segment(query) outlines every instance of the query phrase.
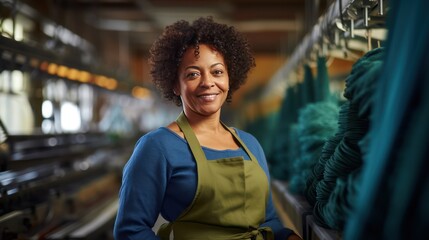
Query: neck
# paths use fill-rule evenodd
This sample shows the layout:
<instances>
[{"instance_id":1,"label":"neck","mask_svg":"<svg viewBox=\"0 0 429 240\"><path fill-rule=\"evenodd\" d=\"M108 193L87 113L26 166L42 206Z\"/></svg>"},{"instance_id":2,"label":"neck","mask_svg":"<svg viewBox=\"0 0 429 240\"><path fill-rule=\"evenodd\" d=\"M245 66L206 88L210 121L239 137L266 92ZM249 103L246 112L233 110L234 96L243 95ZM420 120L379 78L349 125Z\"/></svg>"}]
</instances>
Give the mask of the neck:
<instances>
[{"instance_id":1,"label":"neck","mask_svg":"<svg viewBox=\"0 0 429 240\"><path fill-rule=\"evenodd\" d=\"M220 110L214 114L206 116L206 115L197 114L197 113L190 111L185 111L185 114L187 118L190 125L195 133L218 133L224 130L222 124L221 126L220 117Z\"/></svg>"}]
</instances>

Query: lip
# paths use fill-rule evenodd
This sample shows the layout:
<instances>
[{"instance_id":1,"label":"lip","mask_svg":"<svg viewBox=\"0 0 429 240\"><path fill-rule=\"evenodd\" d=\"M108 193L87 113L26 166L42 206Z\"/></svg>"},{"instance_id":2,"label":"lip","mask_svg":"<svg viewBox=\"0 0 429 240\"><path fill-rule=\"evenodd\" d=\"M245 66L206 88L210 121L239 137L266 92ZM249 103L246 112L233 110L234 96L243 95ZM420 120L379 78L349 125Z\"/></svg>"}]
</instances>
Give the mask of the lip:
<instances>
[{"instance_id":1,"label":"lip","mask_svg":"<svg viewBox=\"0 0 429 240\"><path fill-rule=\"evenodd\" d=\"M206 93L197 95L199 97L212 96L216 96L220 94L218 93Z\"/></svg>"},{"instance_id":2,"label":"lip","mask_svg":"<svg viewBox=\"0 0 429 240\"><path fill-rule=\"evenodd\" d=\"M215 101L215 100L219 94L220 93L206 93L202 94L199 94L197 97L203 101L206 102L211 102Z\"/></svg>"}]
</instances>

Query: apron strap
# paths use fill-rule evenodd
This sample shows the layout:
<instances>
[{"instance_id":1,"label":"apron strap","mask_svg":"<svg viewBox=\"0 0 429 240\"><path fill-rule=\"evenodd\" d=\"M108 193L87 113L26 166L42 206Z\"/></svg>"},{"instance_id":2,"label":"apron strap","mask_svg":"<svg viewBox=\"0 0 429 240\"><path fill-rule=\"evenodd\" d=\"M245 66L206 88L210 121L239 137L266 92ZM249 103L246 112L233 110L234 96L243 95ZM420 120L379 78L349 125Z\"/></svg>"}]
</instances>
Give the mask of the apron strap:
<instances>
[{"instance_id":1,"label":"apron strap","mask_svg":"<svg viewBox=\"0 0 429 240\"><path fill-rule=\"evenodd\" d=\"M188 144L195 159L197 171L197 188L192 202L189 207L185 209L185 211L177 218L179 219L190 211L195 202L199 197L201 190L199 185L202 181L202 177L208 170L206 157L200 145L198 140L191 127L183 111L178 117L176 121L179 127L182 131Z\"/></svg>"},{"instance_id":2,"label":"apron strap","mask_svg":"<svg viewBox=\"0 0 429 240\"><path fill-rule=\"evenodd\" d=\"M195 158L198 158L207 160L205 155L189 123L183 111L182 111L178 117L176 121L178 123L179 127L183 132L188 143ZM228 130L240 144L241 146L249 156L252 161L258 163L257 159L256 158L239 137L235 131L235 130L227 126L222 122L221 123L224 128Z\"/></svg>"},{"instance_id":3,"label":"apron strap","mask_svg":"<svg viewBox=\"0 0 429 240\"><path fill-rule=\"evenodd\" d=\"M182 111L178 117L176 121L179 127L182 131L187 141L191 151L196 161L198 182L201 182L200 178L207 170L207 160L202 148L201 147L198 140L189 123L183 111ZM271 228L267 227L259 227L261 228L250 229L244 232L240 235L239 239L272 240L274 240L274 236ZM161 226L157 233L161 240L168 240L172 231L174 222L166 223ZM257 164L259 164L255 157L247 147L237 135L234 129L227 127L224 123L220 122L233 136L237 140L241 146L247 153L252 161ZM201 191L198 186L194 199L190 206L192 206L198 197ZM179 218L188 212L191 209L189 208L183 212Z\"/></svg>"},{"instance_id":4,"label":"apron strap","mask_svg":"<svg viewBox=\"0 0 429 240\"><path fill-rule=\"evenodd\" d=\"M222 122L221 122L224 127L231 133L240 144L241 146L249 156L252 161L258 163L255 156L252 153L247 147L244 143L239 137L233 128L231 128L227 126Z\"/></svg>"},{"instance_id":5,"label":"apron strap","mask_svg":"<svg viewBox=\"0 0 429 240\"><path fill-rule=\"evenodd\" d=\"M157 236L159 236L161 240L169 240L172 228L173 223L165 223L161 225L157 232Z\"/></svg>"},{"instance_id":6,"label":"apron strap","mask_svg":"<svg viewBox=\"0 0 429 240\"><path fill-rule=\"evenodd\" d=\"M179 127L183 132L186 140L187 140L191 150L193 154L196 159L202 159L207 160L205 155L201 147L200 146L199 142L194 133L183 111L182 111L180 115L178 117L176 121Z\"/></svg>"},{"instance_id":7,"label":"apron strap","mask_svg":"<svg viewBox=\"0 0 429 240\"><path fill-rule=\"evenodd\" d=\"M261 227L257 229L259 230L258 231L263 235L262 240L274 240L274 235L271 228L269 227Z\"/></svg>"}]
</instances>

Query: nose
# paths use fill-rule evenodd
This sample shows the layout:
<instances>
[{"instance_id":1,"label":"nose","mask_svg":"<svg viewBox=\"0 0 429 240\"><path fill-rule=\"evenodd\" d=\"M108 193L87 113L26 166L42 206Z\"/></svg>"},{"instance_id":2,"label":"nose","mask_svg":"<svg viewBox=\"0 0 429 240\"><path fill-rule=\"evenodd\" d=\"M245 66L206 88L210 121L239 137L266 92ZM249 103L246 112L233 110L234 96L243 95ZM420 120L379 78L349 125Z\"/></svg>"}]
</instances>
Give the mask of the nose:
<instances>
[{"instance_id":1,"label":"nose","mask_svg":"<svg viewBox=\"0 0 429 240\"><path fill-rule=\"evenodd\" d=\"M215 85L214 80L212 76L209 74L205 74L201 77L201 81L200 86L208 88L216 86Z\"/></svg>"}]
</instances>

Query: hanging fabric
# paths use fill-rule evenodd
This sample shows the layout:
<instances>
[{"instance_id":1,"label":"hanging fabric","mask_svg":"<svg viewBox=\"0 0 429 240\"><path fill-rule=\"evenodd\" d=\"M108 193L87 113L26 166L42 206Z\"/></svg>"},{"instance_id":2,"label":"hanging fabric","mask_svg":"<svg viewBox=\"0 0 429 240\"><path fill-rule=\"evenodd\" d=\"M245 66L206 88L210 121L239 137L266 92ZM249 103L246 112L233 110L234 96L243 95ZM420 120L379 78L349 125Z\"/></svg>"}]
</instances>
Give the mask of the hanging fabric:
<instances>
[{"instance_id":1,"label":"hanging fabric","mask_svg":"<svg viewBox=\"0 0 429 240\"><path fill-rule=\"evenodd\" d=\"M327 74L326 65L324 59L318 58L318 74L316 79L312 79L305 77L304 83L309 82L307 92L313 95L307 99L311 100L303 108L299 110L298 121L295 129L294 140L296 143L294 148L297 152L293 161L291 178L289 184L289 190L293 193L303 195L307 190L307 180L312 177L313 169L319 158L324 144L327 138L331 137L337 131L338 107L336 102L328 101L330 93L329 90L329 82ZM305 76L311 75L311 70L308 65L304 65Z\"/></svg>"},{"instance_id":2,"label":"hanging fabric","mask_svg":"<svg viewBox=\"0 0 429 240\"><path fill-rule=\"evenodd\" d=\"M298 114L296 108L299 102L298 97L298 90L297 85L286 88L285 96L282 102L280 110L278 116L277 114L276 131L272 133L273 142L273 154L267 157L267 160L270 165L271 176L276 179L285 180L290 179L291 170L291 161L289 157L290 153L289 137L290 135L290 127L296 120Z\"/></svg>"},{"instance_id":3,"label":"hanging fabric","mask_svg":"<svg viewBox=\"0 0 429 240\"><path fill-rule=\"evenodd\" d=\"M336 132L338 115L338 106L332 102L318 102L309 104L300 111L298 122L296 125L296 131L297 131L295 140L297 144L298 157L294 160L292 168L292 177L289 184L289 190L293 193L303 195L306 191L307 186L306 185L307 180L312 175L312 171L320 156L322 148L327 138L331 137Z\"/></svg>"},{"instance_id":4,"label":"hanging fabric","mask_svg":"<svg viewBox=\"0 0 429 240\"><path fill-rule=\"evenodd\" d=\"M367 53L353 65L352 70L346 80L346 86L344 95L348 101L341 106L338 121L338 133L331 139L338 143L332 155L325 159L321 159L324 165L323 170L318 172L324 175L315 177L320 180L316 185L316 200L314 206L314 217L319 224L325 227L338 230L342 230L350 211L354 204L353 199L357 193L355 185L358 181L359 171L362 165L362 152L360 145L367 133L369 128L369 124L368 115L359 114L361 107L371 105L371 97L374 92L374 87L383 63L382 61L384 50L383 48L378 48ZM332 149L331 143L334 141L329 141L326 146ZM323 152L331 152L329 149ZM368 114L370 111L363 111ZM318 169L322 168L319 164ZM363 99L361 96L367 96Z\"/></svg>"},{"instance_id":5,"label":"hanging fabric","mask_svg":"<svg viewBox=\"0 0 429 240\"><path fill-rule=\"evenodd\" d=\"M315 83L315 100L318 101L324 101L329 99L330 98L330 94L329 79L328 72L326 64L326 57L324 56L319 56L317 59L317 77Z\"/></svg>"},{"instance_id":6,"label":"hanging fabric","mask_svg":"<svg viewBox=\"0 0 429 240\"><path fill-rule=\"evenodd\" d=\"M429 215L429 153L427 144L429 140L429 74L428 70L429 54L429 28L423 24L429 22L429 15L427 11L429 4L428 0L416 0L411 4L405 1L395 0L389 2L391 9L389 13L386 61L379 81L376 88L375 103L371 118L371 129L369 135L368 153L364 158L364 164L359 192L353 212L350 216L345 231L345 240L366 239L428 239Z\"/></svg>"}]
</instances>

